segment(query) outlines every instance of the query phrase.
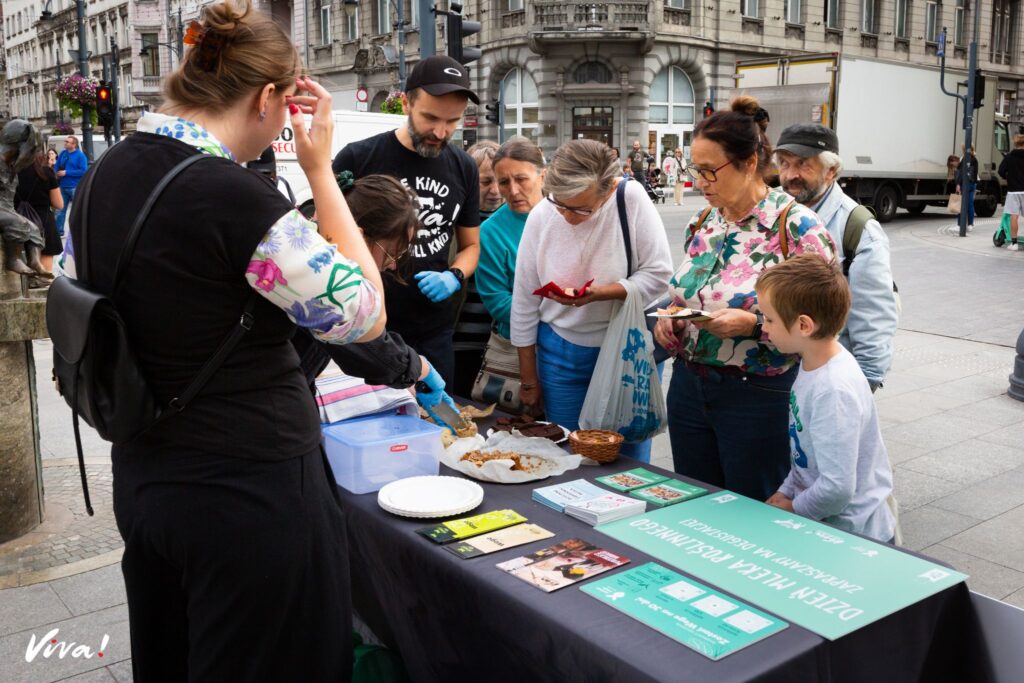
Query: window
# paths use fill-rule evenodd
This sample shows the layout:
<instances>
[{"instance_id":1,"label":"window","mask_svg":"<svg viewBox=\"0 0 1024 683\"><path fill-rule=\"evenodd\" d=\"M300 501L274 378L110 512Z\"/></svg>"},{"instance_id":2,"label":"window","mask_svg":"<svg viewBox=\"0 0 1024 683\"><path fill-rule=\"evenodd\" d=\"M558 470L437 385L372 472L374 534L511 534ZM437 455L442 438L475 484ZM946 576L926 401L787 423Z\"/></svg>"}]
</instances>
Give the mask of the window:
<instances>
[{"instance_id":1,"label":"window","mask_svg":"<svg viewBox=\"0 0 1024 683\"><path fill-rule=\"evenodd\" d=\"M909 0L896 0L896 10L895 33L897 38L905 39L909 38L907 16L908 18L908 6Z\"/></svg>"},{"instance_id":2,"label":"window","mask_svg":"<svg viewBox=\"0 0 1024 683\"><path fill-rule=\"evenodd\" d=\"M937 42L940 29L939 24L940 19L939 12L939 3L930 1L926 3L926 13L925 40L928 42Z\"/></svg>"},{"instance_id":3,"label":"window","mask_svg":"<svg viewBox=\"0 0 1024 683\"><path fill-rule=\"evenodd\" d=\"M992 41L992 62L1009 65L1013 63L1012 55L1016 42L1015 28L1017 20L1018 1L1014 0L995 0L993 18Z\"/></svg>"},{"instance_id":4,"label":"window","mask_svg":"<svg viewBox=\"0 0 1024 683\"><path fill-rule=\"evenodd\" d=\"M145 33L141 34L141 47L146 50L146 55L140 58L142 62L143 72L143 77L160 77L160 72L159 45L158 47L159 37L157 33Z\"/></svg>"},{"instance_id":5,"label":"window","mask_svg":"<svg viewBox=\"0 0 1024 683\"><path fill-rule=\"evenodd\" d=\"M954 22L953 39L955 45L965 45L964 38L965 10L965 0L955 0L954 15Z\"/></svg>"},{"instance_id":6,"label":"window","mask_svg":"<svg viewBox=\"0 0 1024 683\"><path fill-rule=\"evenodd\" d=\"M357 6L350 16L347 12L346 15L346 40L351 41L357 40L359 36L358 28L359 26L360 10Z\"/></svg>"},{"instance_id":7,"label":"window","mask_svg":"<svg viewBox=\"0 0 1024 683\"><path fill-rule=\"evenodd\" d=\"M375 3L376 13L376 34L386 34L391 32L391 26L389 10L390 0L379 0Z\"/></svg>"},{"instance_id":8,"label":"window","mask_svg":"<svg viewBox=\"0 0 1024 683\"><path fill-rule=\"evenodd\" d=\"M510 12L520 11L524 9L524 4L523 0L504 0L503 4L505 5L505 11Z\"/></svg>"},{"instance_id":9,"label":"window","mask_svg":"<svg viewBox=\"0 0 1024 683\"><path fill-rule=\"evenodd\" d=\"M825 23L827 28L836 29L840 29L840 0L825 0Z\"/></svg>"},{"instance_id":10,"label":"window","mask_svg":"<svg viewBox=\"0 0 1024 683\"><path fill-rule=\"evenodd\" d=\"M672 8L684 10L689 8L688 5L688 0L665 0L665 5Z\"/></svg>"},{"instance_id":11,"label":"window","mask_svg":"<svg viewBox=\"0 0 1024 683\"><path fill-rule=\"evenodd\" d=\"M418 0L410 0L409 7L409 11L406 17L409 22L409 26L412 28L418 28L420 24L419 8L419 4Z\"/></svg>"},{"instance_id":12,"label":"window","mask_svg":"<svg viewBox=\"0 0 1024 683\"><path fill-rule=\"evenodd\" d=\"M792 24L803 24L802 13L801 0L785 0L784 5L785 22Z\"/></svg>"},{"instance_id":13,"label":"window","mask_svg":"<svg viewBox=\"0 0 1024 683\"><path fill-rule=\"evenodd\" d=\"M653 80L649 96L649 123L654 124L693 124L695 107L693 87L689 78L681 68L673 66L662 70Z\"/></svg>"},{"instance_id":14,"label":"window","mask_svg":"<svg viewBox=\"0 0 1024 683\"><path fill-rule=\"evenodd\" d=\"M595 82L604 84L612 82L612 74L609 68L600 62L593 61L582 64L575 69L573 77L575 83L580 84L591 82Z\"/></svg>"},{"instance_id":15,"label":"window","mask_svg":"<svg viewBox=\"0 0 1024 683\"><path fill-rule=\"evenodd\" d=\"M538 131L539 96L537 86L533 78L526 72L519 68L513 68L506 75L501 84L505 123L504 136L506 140L515 135L522 135L536 143Z\"/></svg>"},{"instance_id":16,"label":"window","mask_svg":"<svg viewBox=\"0 0 1024 683\"><path fill-rule=\"evenodd\" d=\"M332 40L331 31L330 13L331 9L330 4L330 0L321 0L320 17L321 45L330 45Z\"/></svg>"},{"instance_id":17,"label":"window","mask_svg":"<svg viewBox=\"0 0 1024 683\"><path fill-rule=\"evenodd\" d=\"M862 9L861 26L862 33L873 34L878 34L877 15L877 4L878 0L862 0L861 5Z\"/></svg>"},{"instance_id":18,"label":"window","mask_svg":"<svg viewBox=\"0 0 1024 683\"><path fill-rule=\"evenodd\" d=\"M1007 90L999 90L996 103L996 112L999 114L1009 116L1011 113L1011 105L1014 98L1014 94L1013 91Z\"/></svg>"},{"instance_id":19,"label":"window","mask_svg":"<svg viewBox=\"0 0 1024 683\"><path fill-rule=\"evenodd\" d=\"M744 17L755 18L759 18L759 0L741 0L741 12Z\"/></svg>"}]
</instances>

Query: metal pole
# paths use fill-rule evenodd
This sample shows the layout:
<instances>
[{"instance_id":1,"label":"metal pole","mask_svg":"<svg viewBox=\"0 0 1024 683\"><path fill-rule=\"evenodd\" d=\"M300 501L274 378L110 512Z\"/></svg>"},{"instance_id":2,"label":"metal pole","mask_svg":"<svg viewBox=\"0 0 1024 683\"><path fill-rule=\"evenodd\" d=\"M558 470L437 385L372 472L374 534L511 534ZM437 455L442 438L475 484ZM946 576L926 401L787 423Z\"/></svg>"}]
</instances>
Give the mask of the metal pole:
<instances>
[{"instance_id":1,"label":"metal pole","mask_svg":"<svg viewBox=\"0 0 1024 683\"><path fill-rule=\"evenodd\" d=\"M436 53L436 23L434 13L434 8L432 0L413 0L418 2L420 23L420 55L422 59L432 56Z\"/></svg>"},{"instance_id":2,"label":"metal pole","mask_svg":"<svg viewBox=\"0 0 1024 683\"><path fill-rule=\"evenodd\" d=\"M396 8L398 41L399 63L398 62L399 77L399 90L404 92L406 77L405 48L405 33L404 6L403 0L393 0Z\"/></svg>"},{"instance_id":3,"label":"metal pole","mask_svg":"<svg viewBox=\"0 0 1024 683\"><path fill-rule=\"evenodd\" d=\"M179 7L177 13L177 57L180 65L184 52L183 35L183 29L182 12L179 1Z\"/></svg>"},{"instance_id":4,"label":"metal pole","mask_svg":"<svg viewBox=\"0 0 1024 683\"><path fill-rule=\"evenodd\" d=\"M975 112L974 103L977 72L977 50L980 26L981 2L976 0L972 6L974 22L973 36L969 47L968 60L968 86L965 104L964 137L964 159L967 163L967 168L963 170L961 178L961 197L962 203L959 224L959 237L966 237L968 225L968 212L973 199L970 195L970 172L971 168L973 135Z\"/></svg>"},{"instance_id":5,"label":"metal pole","mask_svg":"<svg viewBox=\"0 0 1024 683\"><path fill-rule=\"evenodd\" d=\"M85 78L90 78L85 27L85 0L76 0L76 4L78 39L78 63L80 75ZM91 120L92 108L83 105L82 140L83 151L90 163L94 161L92 134L93 128Z\"/></svg>"},{"instance_id":6,"label":"metal pole","mask_svg":"<svg viewBox=\"0 0 1024 683\"><path fill-rule=\"evenodd\" d=\"M114 37L110 36L111 52L111 88L114 107L113 136L115 141L120 141L121 137L121 113L119 91L119 48Z\"/></svg>"}]
</instances>

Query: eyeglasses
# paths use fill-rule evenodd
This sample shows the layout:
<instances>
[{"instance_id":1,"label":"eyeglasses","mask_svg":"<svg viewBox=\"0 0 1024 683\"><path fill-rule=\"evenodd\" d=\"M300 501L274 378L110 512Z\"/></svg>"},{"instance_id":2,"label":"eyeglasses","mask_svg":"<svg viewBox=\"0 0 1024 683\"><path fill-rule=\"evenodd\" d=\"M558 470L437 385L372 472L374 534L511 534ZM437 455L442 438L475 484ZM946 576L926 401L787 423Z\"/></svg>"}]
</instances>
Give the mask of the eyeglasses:
<instances>
[{"instance_id":1,"label":"eyeglasses","mask_svg":"<svg viewBox=\"0 0 1024 683\"><path fill-rule=\"evenodd\" d=\"M717 181L717 172L733 163L728 161L715 169L707 169L701 168L691 163L686 166L685 170L694 180L701 179L712 184Z\"/></svg>"},{"instance_id":2,"label":"eyeglasses","mask_svg":"<svg viewBox=\"0 0 1024 683\"><path fill-rule=\"evenodd\" d=\"M585 217L589 217L595 212L595 208L582 208L570 207L562 204L555 200L552 195L549 195L545 198L554 205L558 210Z\"/></svg>"},{"instance_id":3,"label":"eyeglasses","mask_svg":"<svg viewBox=\"0 0 1024 683\"><path fill-rule=\"evenodd\" d=\"M407 257L411 248L411 245L403 252L396 256L394 256L387 251L379 242L373 240L373 244L379 248L386 258L380 267L382 269L386 269L393 263L396 265Z\"/></svg>"}]
</instances>

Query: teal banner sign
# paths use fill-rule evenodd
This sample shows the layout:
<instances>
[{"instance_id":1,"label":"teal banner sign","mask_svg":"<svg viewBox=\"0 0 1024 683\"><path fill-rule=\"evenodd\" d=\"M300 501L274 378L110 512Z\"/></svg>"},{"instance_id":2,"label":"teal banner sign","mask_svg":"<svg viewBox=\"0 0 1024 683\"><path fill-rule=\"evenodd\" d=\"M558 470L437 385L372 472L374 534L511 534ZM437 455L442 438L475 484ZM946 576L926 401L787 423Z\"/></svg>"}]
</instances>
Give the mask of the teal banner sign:
<instances>
[{"instance_id":1,"label":"teal banner sign","mask_svg":"<svg viewBox=\"0 0 1024 683\"><path fill-rule=\"evenodd\" d=\"M786 628L789 624L655 563L650 563L592 583L581 585L580 590L708 657L717 660Z\"/></svg>"},{"instance_id":2,"label":"teal banner sign","mask_svg":"<svg viewBox=\"0 0 1024 683\"><path fill-rule=\"evenodd\" d=\"M722 492L596 527L606 534L832 641L966 579L965 575L905 553L887 545L876 543L736 494Z\"/></svg>"}]
</instances>

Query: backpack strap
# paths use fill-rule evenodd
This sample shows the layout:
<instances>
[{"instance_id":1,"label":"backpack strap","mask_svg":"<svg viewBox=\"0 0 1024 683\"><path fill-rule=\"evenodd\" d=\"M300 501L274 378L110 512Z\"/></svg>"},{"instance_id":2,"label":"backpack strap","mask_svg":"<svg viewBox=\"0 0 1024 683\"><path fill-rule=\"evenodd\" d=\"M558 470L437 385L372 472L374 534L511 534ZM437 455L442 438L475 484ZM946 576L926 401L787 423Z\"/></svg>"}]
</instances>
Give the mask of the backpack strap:
<instances>
[{"instance_id":1,"label":"backpack strap","mask_svg":"<svg viewBox=\"0 0 1024 683\"><path fill-rule=\"evenodd\" d=\"M707 206L701 212L696 223L690 228L684 247L687 251L691 243L696 234L702 227L708 218L714 207Z\"/></svg>"},{"instance_id":2,"label":"backpack strap","mask_svg":"<svg viewBox=\"0 0 1024 683\"><path fill-rule=\"evenodd\" d=\"M779 237L780 247L784 260L787 260L789 255L789 241L790 237L788 229L788 215L793 206L797 203L795 199L786 205L777 217L776 221Z\"/></svg>"},{"instance_id":3,"label":"backpack strap","mask_svg":"<svg viewBox=\"0 0 1024 683\"><path fill-rule=\"evenodd\" d=\"M112 149L108 149L87 172L82 183L82 187L75 193L76 215L80 217L80 227L79 234L81 244L76 243L72 244L77 279L81 282L89 284L88 278L89 260L87 256L88 252L88 220L91 191L92 186L99 169L106 159L110 157Z\"/></svg>"},{"instance_id":4,"label":"backpack strap","mask_svg":"<svg viewBox=\"0 0 1024 683\"><path fill-rule=\"evenodd\" d=\"M867 222L875 218L874 214L869 208L858 204L849 215L845 225L842 242L844 257L842 264L842 273L848 278L851 265L855 258L857 249L860 243Z\"/></svg>"},{"instance_id":5,"label":"backpack strap","mask_svg":"<svg viewBox=\"0 0 1024 683\"><path fill-rule=\"evenodd\" d=\"M631 276L633 272L632 263L632 247L625 201L626 181L620 181L616 189L616 200L620 226L622 233L626 255L627 265L627 278Z\"/></svg>"}]
</instances>

